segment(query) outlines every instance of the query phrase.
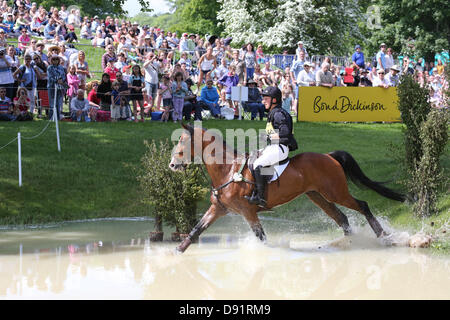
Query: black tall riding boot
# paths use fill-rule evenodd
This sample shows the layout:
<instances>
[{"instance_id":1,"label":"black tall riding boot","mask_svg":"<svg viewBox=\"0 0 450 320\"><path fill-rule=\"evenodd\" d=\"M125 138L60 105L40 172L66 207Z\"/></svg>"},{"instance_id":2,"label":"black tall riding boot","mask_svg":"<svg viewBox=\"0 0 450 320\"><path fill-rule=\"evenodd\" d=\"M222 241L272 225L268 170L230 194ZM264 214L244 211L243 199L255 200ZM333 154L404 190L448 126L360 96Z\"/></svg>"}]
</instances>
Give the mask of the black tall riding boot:
<instances>
[{"instance_id":1,"label":"black tall riding boot","mask_svg":"<svg viewBox=\"0 0 450 320\"><path fill-rule=\"evenodd\" d=\"M264 177L261 173L261 166L258 166L258 167L254 169L255 183L255 190L252 195L251 197L246 196L245 198L248 199L249 203L258 205L259 206L265 208L266 204L265 197L265 184Z\"/></svg>"}]
</instances>

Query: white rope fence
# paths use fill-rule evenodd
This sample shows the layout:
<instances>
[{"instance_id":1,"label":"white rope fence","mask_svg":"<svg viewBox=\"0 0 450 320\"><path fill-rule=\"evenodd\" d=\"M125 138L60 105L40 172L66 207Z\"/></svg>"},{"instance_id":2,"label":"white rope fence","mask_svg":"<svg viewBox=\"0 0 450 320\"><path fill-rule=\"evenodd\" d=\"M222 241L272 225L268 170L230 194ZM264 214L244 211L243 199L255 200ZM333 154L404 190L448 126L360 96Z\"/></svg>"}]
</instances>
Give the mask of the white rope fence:
<instances>
[{"instance_id":1,"label":"white rope fence","mask_svg":"<svg viewBox=\"0 0 450 320\"><path fill-rule=\"evenodd\" d=\"M23 186L22 185L22 154L21 156L22 150L21 143L22 139L25 140L32 140L37 138L41 136L48 128L50 123L54 121L56 125L57 147L59 152L61 152L60 138L59 133L58 118L58 114L56 106L57 101L56 96L57 98L57 91L59 88L55 85L55 102L53 108L53 114L52 119L49 119L47 124L41 131L41 132L34 136L30 137L22 137L20 132L18 132L17 137L12 140L5 145L0 147L0 151L17 140L18 144L18 163L19 187Z\"/></svg>"}]
</instances>

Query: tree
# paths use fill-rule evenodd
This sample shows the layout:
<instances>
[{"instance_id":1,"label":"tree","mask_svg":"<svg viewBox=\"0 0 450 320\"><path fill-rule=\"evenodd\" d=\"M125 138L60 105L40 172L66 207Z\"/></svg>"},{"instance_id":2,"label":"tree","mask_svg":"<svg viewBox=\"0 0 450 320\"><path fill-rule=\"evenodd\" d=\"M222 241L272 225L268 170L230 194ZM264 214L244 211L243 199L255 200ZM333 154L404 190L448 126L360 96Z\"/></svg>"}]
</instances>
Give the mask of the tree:
<instances>
[{"instance_id":1,"label":"tree","mask_svg":"<svg viewBox=\"0 0 450 320\"><path fill-rule=\"evenodd\" d=\"M274 50L282 48L296 48L297 41L302 40L310 53L345 55L349 53L347 43L352 42L356 38L361 38L358 26L360 15L359 7L356 0L347 0L343 1L329 0L281 0L277 1L271 0L262 1L244 0L220 0L222 7L218 14L219 19L224 27L224 32L233 38L233 43L242 44L247 42L262 43L266 48Z\"/></svg>"},{"instance_id":2,"label":"tree","mask_svg":"<svg viewBox=\"0 0 450 320\"><path fill-rule=\"evenodd\" d=\"M78 6L82 14L93 17L93 16L97 15L100 17L105 17L109 15L125 15L128 13L122 8L126 0L113 0L109 1L97 0L67 0L63 2L67 8L71 6ZM49 9L51 7L60 7L62 3L60 0L43 0L40 4L45 8ZM148 12L152 11L149 0L138 0L142 8L141 11Z\"/></svg>"},{"instance_id":3,"label":"tree","mask_svg":"<svg viewBox=\"0 0 450 320\"><path fill-rule=\"evenodd\" d=\"M201 34L220 35L223 29L219 24L217 18L217 13L220 9L220 5L219 1L211 0L169 0L174 10L174 14L176 18L176 24L172 25L170 29L181 33L184 32Z\"/></svg>"},{"instance_id":4,"label":"tree","mask_svg":"<svg viewBox=\"0 0 450 320\"><path fill-rule=\"evenodd\" d=\"M424 2L418 1L390 0L377 0L370 3L365 3L362 10L366 10L368 5L378 6L381 17L381 29L371 29L363 27L363 32L369 40L369 46L372 52L377 52L380 43L384 42L394 49L395 52L404 53L412 43L418 57L423 56L429 61L433 59L435 53L448 50L450 42L450 7L447 0L436 0Z\"/></svg>"},{"instance_id":5,"label":"tree","mask_svg":"<svg viewBox=\"0 0 450 320\"><path fill-rule=\"evenodd\" d=\"M407 186L410 191L411 197L414 201L414 208L417 215L422 217L429 216L438 211L436 206L439 188L446 182L440 163L440 158L444 151L448 140L448 134L449 112L446 110L437 110L432 108L429 99L429 90L428 86L421 87L413 78L411 75L404 75L402 78L397 90L399 99L398 107L401 113L402 120L405 126L404 130L405 160L406 167L409 178L406 182Z\"/></svg>"},{"instance_id":6,"label":"tree","mask_svg":"<svg viewBox=\"0 0 450 320\"><path fill-rule=\"evenodd\" d=\"M177 173L172 172L168 165L170 163L173 146L166 140L158 143L153 140L150 142L144 141L147 150L141 160L139 173L137 178L140 183L143 193L143 202L152 206L153 208L152 214L155 218L155 231L162 231L162 221L176 228L180 233L189 233L195 225L197 221L196 212L198 201L204 198L208 191L205 185L205 180L200 167L191 164L183 172Z\"/></svg>"}]
</instances>

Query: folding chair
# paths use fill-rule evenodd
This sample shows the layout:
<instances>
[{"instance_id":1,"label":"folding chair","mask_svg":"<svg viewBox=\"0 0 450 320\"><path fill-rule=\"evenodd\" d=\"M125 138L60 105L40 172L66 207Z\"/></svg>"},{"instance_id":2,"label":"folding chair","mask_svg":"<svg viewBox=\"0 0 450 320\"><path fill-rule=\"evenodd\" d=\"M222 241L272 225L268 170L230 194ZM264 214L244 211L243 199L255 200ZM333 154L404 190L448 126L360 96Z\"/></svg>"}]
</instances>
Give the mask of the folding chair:
<instances>
[{"instance_id":1,"label":"folding chair","mask_svg":"<svg viewBox=\"0 0 450 320\"><path fill-rule=\"evenodd\" d=\"M47 90L36 90L38 91L37 104L38 109L39 107L40 113L42 113L42 109L46 109L46 114L48 114L49 113L50 105L49 99L48 92Z\"/></svg>"}]
</instances>

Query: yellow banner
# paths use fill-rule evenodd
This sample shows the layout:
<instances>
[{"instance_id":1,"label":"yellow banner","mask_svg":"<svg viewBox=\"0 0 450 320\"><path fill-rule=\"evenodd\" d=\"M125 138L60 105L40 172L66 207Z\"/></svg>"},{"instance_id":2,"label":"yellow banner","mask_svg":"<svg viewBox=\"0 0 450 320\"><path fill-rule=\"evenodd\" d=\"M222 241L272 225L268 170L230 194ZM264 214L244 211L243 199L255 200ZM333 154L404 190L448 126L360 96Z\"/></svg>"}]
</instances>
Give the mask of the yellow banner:
<instances>
[{"instance_id":1,"label":"yellow banner","mask_svg":"<svg viewBox=\"0 0 450 320\"><path fill-rule=\"evenodd\" d=\"M298 112L298 121L321 122L371 122L376 121L395 122L401 121L401 116L397 106L398 97L395 86L387 89L379 87L335 87L331 88L319 87L299 87Z\"/></svg>"}]
</instances>

